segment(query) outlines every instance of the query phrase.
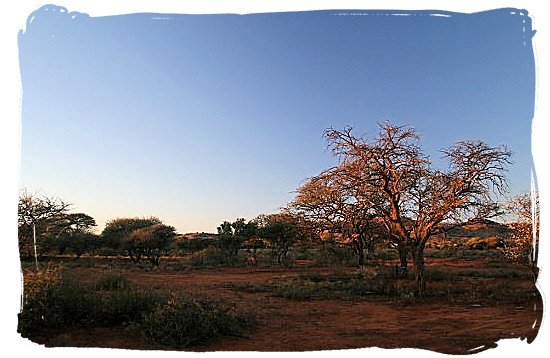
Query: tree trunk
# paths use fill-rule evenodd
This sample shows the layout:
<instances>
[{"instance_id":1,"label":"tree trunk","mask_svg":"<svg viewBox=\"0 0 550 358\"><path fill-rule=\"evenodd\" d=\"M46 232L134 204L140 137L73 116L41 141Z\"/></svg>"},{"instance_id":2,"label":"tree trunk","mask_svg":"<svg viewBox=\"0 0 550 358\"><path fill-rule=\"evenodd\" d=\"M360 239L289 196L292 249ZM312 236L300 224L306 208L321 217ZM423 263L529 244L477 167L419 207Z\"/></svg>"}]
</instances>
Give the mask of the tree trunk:
<instances>
[{"instance_id":1,"label":"tree trunk","mask_svg":"<svg viewBox=\"0 0 550 358\"><path fill-rule=\"evenodd\" d=\"M399 245L398 247L398 251L399 255L400 265L398 269L398 277L407 277L408 269L407 251L407 247L404 245Z\"/></svg>"},{"instance_id":2,"label":"tree trunk","mask_svg":"<svg viewBox=\"0 0 550 358\"><path fill-rule=\"evenodd\" d=\"M359 240L356 240L357 246L357 250L359 269L359 274L363 276L365 269L365 263L364 246L363 242L361 239L357 239Z\"/></svg>"},{"instance_id":3,"label":"tree trunk","mask_svg":"<svg viewBox=\"0 0 550 358\"><path fill-rule=\"evenodd\" d=\"M425 280L424 273L425 269L424 258L424 243L418 243L413 246L412 249L413 262L415 274L415 296L419 297L424 295L425 291Z\"/></svg>"}]
</instances>

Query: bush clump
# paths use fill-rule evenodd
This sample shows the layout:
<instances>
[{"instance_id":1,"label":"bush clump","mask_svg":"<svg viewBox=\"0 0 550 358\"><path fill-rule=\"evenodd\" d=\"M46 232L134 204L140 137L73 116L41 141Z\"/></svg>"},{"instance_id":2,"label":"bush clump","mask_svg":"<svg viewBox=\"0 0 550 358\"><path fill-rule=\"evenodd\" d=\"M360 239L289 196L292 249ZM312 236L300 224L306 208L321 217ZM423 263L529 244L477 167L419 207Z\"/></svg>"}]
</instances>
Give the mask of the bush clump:
<instances>
[{"instance_id":1,"label":"bush clump","mask_svg":"<svg viewBox=\"0 0 550 358\"><path fill-rule=\"evenodd\" d=\"M24 273L24 292L22 309L18 316L18 332L27 337L43 333L49 330L61 330L76 327L113 327L127 324L141 330L146 337L156 344L172 347L186 347L207 342L225 336L239 336L248 329L254 327L254 319L250 316L238 313L233 306L208 298L187 298L147 291L130 287L128 280L122 276L108 275L90 288L63 278L60 268L49 267L43 270L29 270Z\"/></svg>"},{"instance_id":2,"label":"bush clump","mask_svg":"<svg viewBox=\"0 0 550 358\"><path fill-rule=\"evenodd\" d=\"M250 316L237 313L233 307L216 300L204 298L187 298L171 296L168 301L143 318L142 328L146 337L154 343L176 348L183 348L195 345L199 345L224 336L235 336L240 337L247 330L254 326L254 319Z\"/></svg>"},{"instance_id":3,"label":"bush clump","mask_svg":"<svg viewBox=\"0 0 550 358\"><path fill-rule=\"evenodd\" d=\"M98 298L86 294L84 289L78 284L72 281L62 279L59 267L49 267L45 269L36 271L29 270L25 274L22 311L18 314L18 330L23 336L44 329L53 329L71 327L79 323L87 321L100 302Z\"/></svg>"},{"instance_id":4,"label":"bush clump","mask_svg":"<svg viewBox=\"0 0 550 358\"><path fill-rule=\"evenodd\" d=\"M228 258L226 254L220 249L212 246L196 252L192 254L191 259L191 265L195 267L212 267L229 265L231 263Z\"/></svg>"}]
</instances>

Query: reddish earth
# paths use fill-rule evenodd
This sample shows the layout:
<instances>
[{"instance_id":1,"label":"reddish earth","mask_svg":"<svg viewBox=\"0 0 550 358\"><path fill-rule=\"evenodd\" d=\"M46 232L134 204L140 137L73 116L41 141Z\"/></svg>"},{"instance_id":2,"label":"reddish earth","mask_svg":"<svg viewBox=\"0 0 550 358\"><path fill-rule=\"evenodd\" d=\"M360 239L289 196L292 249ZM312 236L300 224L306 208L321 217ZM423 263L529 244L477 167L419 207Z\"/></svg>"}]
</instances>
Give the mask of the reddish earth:
<instances>
[{"instance_id":1,"label":"reddish earth","mask_svg":"<svg viewBox=\"0 0 550 358\"><path fill-rule=\"evenodd\" d=\"M270 280L296 276L304 272L331 273L331 268L306 267L286 269L272 268L241 267L237 268L217 268L182 271L129 269L124 271L125 276L145 287L200 294L222 298L232 302L243 311L254 312L258 322L258 328L243 338L230 338L192 349L198 351L297 351L376 347L389 348L413 347L446 353L463 354L493 347L499 339L520 337L532 341L537 334L542 317L542 302L540 295L519 303L494 302L489 304L454 304L447 302L428 300L406 304L402 301L377 298L357 300L325 299L321 300L297 301L277 297L267 292L244 292L230 288L230 283L241 282L265 282ZM137 334L122 328L94 328L55 334L41 341L49 346L75 346L138 349L149 349ZM431 259L428 263L430 267L444 267L449 270L483 266L484 261ZM75 267L70 269L76 277L92 282L110 269L103 267ZM495 280L507 280L506 285L530 285L525 279L496 278ZM438 285L428 282L428 289L436 289ZM480 279L479 284L484 285L487 281Z\"/></svg>"}]
</instances>

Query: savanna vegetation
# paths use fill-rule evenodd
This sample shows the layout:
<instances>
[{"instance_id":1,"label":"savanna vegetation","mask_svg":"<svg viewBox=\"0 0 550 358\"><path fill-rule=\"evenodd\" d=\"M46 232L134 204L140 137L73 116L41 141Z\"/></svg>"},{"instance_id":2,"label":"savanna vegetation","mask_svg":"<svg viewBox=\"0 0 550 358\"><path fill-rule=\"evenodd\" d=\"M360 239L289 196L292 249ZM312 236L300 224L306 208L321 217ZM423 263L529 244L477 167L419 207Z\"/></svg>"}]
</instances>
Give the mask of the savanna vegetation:
<instances>
[{"instance_id":1,"label":"savanna vegetation","mask_svg":"<svg viewBox=\"0 0 550 358\"><path fill-rule=\"evenodd\" d=\"M326 130L325 137L339 164L305 181L296 191L295 198L277 213L223 221L214 233L177 234L176 229L156 217L112 218L98 234L95 220L87 214L71 212L71 205L54 197L21 191L19 202L19 244L24 280L24 291L18 329L23 336L47 345L102 345L97 340L87 340L85 330L117 337L124 348L155 349L217 349L284 350L323 349L380 345L390 347L418 347L459 354L477 346L492 347L502 334L488 334L485 338L457 336L456 341L434 346L422 342L422 329L404 339L404 332L386 334L402 340L403 344L379 343L364 329L388 328L383 323L355 326L351 323L384 309L409 310L410 316L399 323L404 330L411 325L436 330L424 320L446 307L451 311L478 308L494 309L491 316L539 303L539 309L517 316L519 326L511 327L512 336L534 339L540 323L540 295L537 290L538 198L526 193L507 199L506 167L511 164L511 154L504 146L493 147L482 141L462 141L440 151L448 163L446 170L437 169L422 149L416 129L383 122L378 135L371 139L355 134L353 128ZM289 329L298 335L301 328L293 326L295 319L305 324L315 317L332 323L332 329L360 333L358 337L322 341L269 344L267 337ZM477 320L466 311L457 321ZM439 324L447 329L453 318ZM289 317L275 317L277 309ZM351 304L350 311L340 311Z\"/></svg>"}]
</instances>

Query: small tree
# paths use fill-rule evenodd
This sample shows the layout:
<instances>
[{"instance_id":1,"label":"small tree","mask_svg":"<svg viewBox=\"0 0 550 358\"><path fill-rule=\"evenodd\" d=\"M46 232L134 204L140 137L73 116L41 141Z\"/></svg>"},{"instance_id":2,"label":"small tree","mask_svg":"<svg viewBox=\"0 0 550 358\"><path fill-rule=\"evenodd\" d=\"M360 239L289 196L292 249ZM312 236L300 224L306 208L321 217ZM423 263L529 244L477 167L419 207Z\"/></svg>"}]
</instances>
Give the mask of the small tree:
<instances>
[{"instance_id":1,"label":"small tree","mask_svg":"<svg viewBox=\"0 0 550 358\"><path fill-rule=\"evenodd\" d=\"M72 237L69 243L68 249L79 258L86 252L91 252L92 254L97 247L99 240L99 236L91 232L84 230L80 230L73 232Z\"/></svg>"},{"instance_id":2,"label":"small tree","mask_svg":"<svg viewBox=\"0 0 550 358\"><path fill-rule=\"evenodd\" d=\"M289 250L300 236L300 231L297 224L290 215L282 214L273 214L268 216L262 215L255 219L258 225L260 237L264 238L268 242L272 255L276 260L278 266L283 265L286 261L286 257Z\"/></svg>"},{"instance_id":3,"label":"small tree","mask_svg":"<svg viewBox=\"0 0 550 358\"><path fill-rule=\"evenodd\" d=\"M63 255L67 249L72 251L79 256L89 248L83 246L85 241L88 244L92 245L91 237L93 237L91 230L96 224L95 220L89 215L82 213L70 213L68 214L61 214L51 218L47 222L44 234L47 238L47 248L56 250L59 255Z\"/></svg>"},{"instance_id":4,"label":"small tree","mask_svg":"<svg viewBox=\"0 0 550 358\"><path fill-rule=\"evenodd\" d=\"M224 221L217 229L219 235L217 240L218 248L226 254L229 262L235 262L238 256L239 251L243 246L244 243L254 237L257 233L257 226L252 222L248 222L248 224L244 218L237 218L234 222Z\"/></svg>"},{"instance_id":5,"label":"small tree","mask_svg":"<svg viewBox=\"0 0 550 358\"><path fill-rule=\"evenodd\" d=\"M161 254L173 243L176 236L175 227L165 225L159 223L132 231L127 240L131 245L134 251L134 255L145 256L153 266L159 266Z\"/></svg>"},{"instance_id":6,"label":"small tree","mask_svg":"<svg viewBox=\"0 0 550 358\"><path fill-rule=\"evenodd\" d=\"M135 230L162 223L157 217L150 217L148 218L118 218L107 222L105 227L101 234L104 245L112 249L123 252L127 255L136 263L141 259L142 251L139 247L136 247L136 242L127 240L131 233Z\"/></svg>"}]
</instances>

